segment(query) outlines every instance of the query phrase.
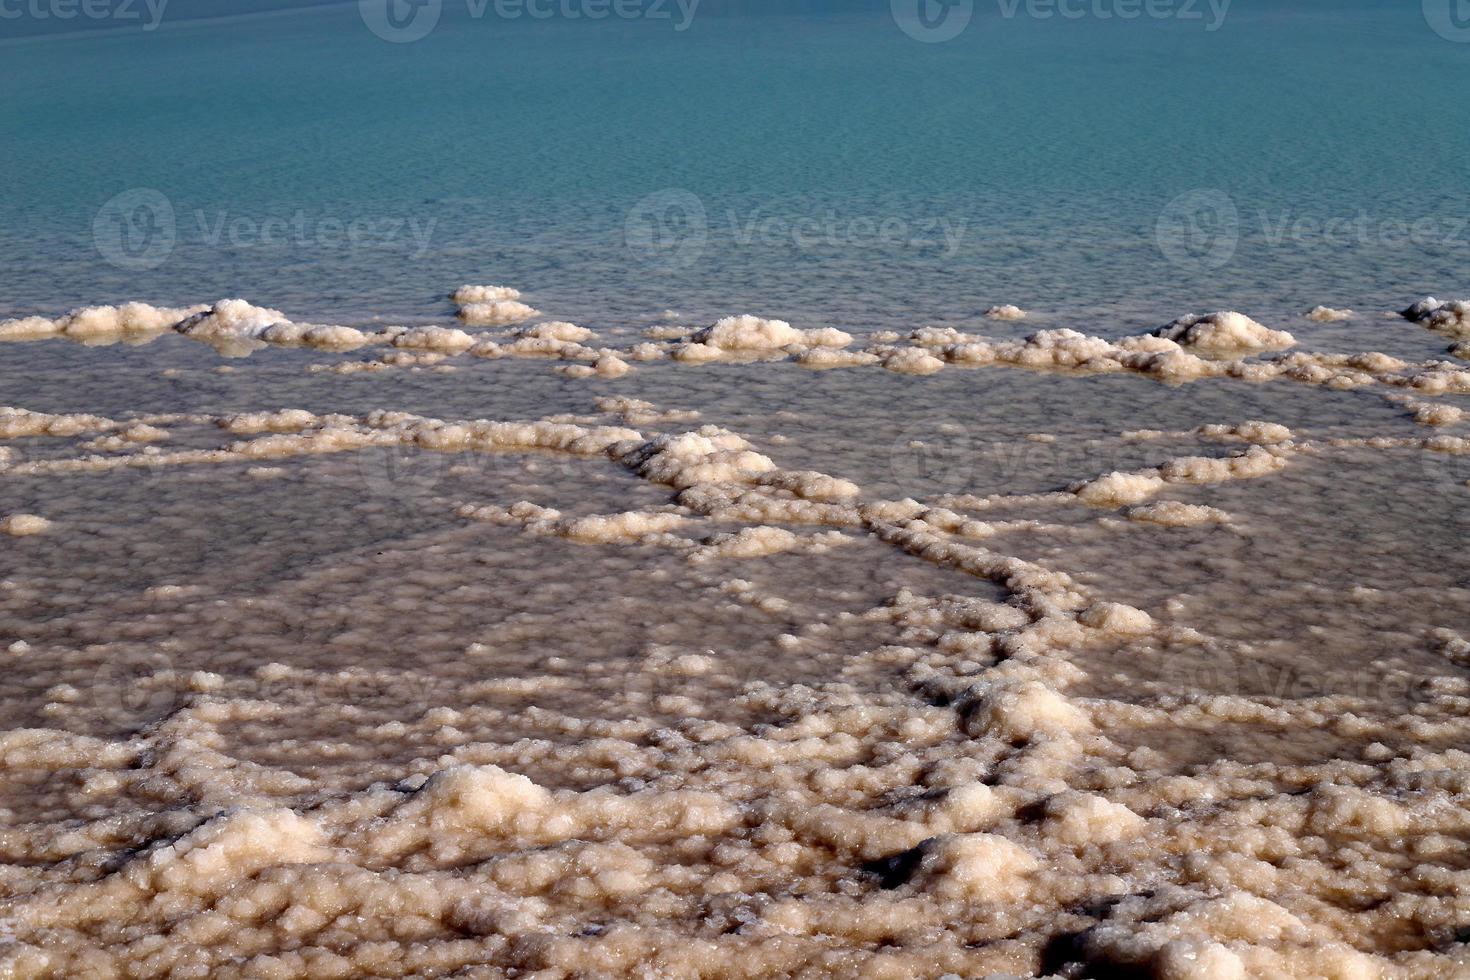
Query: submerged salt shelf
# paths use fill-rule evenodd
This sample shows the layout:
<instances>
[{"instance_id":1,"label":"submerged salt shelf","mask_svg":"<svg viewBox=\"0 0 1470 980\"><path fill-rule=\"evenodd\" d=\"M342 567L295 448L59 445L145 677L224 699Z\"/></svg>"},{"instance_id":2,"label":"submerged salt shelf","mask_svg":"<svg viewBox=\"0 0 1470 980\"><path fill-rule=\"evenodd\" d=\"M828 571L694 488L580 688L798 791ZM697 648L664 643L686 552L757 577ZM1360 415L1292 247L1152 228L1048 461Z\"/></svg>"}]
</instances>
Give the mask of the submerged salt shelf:
<instances>
[{"instance_id":1,"label":"submerged salt shelf","mask_svg":"<svg viewBox=\"0 0 1470 980\"><path fill-rule=\"evenodd\" d=\"M7 403L0 419L0 699L0 971L12 975L461 975L878 976L1439 977L1467 972L1470 689L1470 445L1462 415L1470 367L1452 357L1459 305L1426 301L1395 317L1322 308L1258 319L1227 311L1123 327L998 306L974 324L872 334L743 315L707 323L569 324L509 286L466 286L453 294L460 321L396 327L311 324L245 301L87 311L0 324Z\"/></svg>"}]
</instances>

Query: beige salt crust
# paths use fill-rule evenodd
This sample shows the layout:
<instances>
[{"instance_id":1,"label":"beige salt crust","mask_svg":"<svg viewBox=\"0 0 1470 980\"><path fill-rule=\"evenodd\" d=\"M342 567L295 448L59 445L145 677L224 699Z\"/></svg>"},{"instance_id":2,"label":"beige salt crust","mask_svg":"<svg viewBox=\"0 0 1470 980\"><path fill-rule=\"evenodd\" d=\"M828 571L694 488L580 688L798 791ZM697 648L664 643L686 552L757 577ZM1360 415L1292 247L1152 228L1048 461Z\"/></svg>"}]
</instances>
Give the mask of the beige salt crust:
<instances>
[{"instance_id":1,"label":"beige salt crust","mask_svg":"<svg viewBox=\"0 0 1470 980\"><path fill-rule=\"evenodd\" d=\"M486 359L512 357L551 358L566 362L555 369L570 378L615 380L633 371L631 364L669 359L684 365L790 359L807 368L822 369L879 366L899 374L931 375L950 367L1004 366L1089 373L1136 372L1173 385L1217 377L1262 382L1279 378L1343 391L1376 384L1428 396L1470 393L1470 371L1443 359L1410 362L1376 351L1271 353L1296 344L1294 337L1233 311L1183 316L1150 333L1109 340L1066 328L1040 330L1019 340L996 340L948 328L919 328L908 334L874 334L865 348L852 350L853 335L835 328L799 329L784 321L746 315L727 317L699 330L664 324L651 329L652 340L621 346L589 347L594 332L564 321L546 321L496 337L435 325L364 330L348 326L296 323L281 312L228 298L209 305L170 310L139 303L78 309L53 320L33 316L0 322L0 341L61 337L93 344L139 337L141 343L172 331L211 344L233 357L267 345L304 347L339 356L365 348L391 348L370 360L311 365L312 371L368 375L392 368L452 370L442 359L465 355ZM451 295L464 325L508 328L541 315L518 300L519 291L503 286L462 286ZM1455 336L1466 321L1465 301L1447 303L1428 297L1402 313L1403 317ZM1020 308L998 305L986 311L988 320L1018 320L1027 316ZM1319 306L1306 315L1320 323L1346 319L1350 312ZM1464 341L1447 351L1457 358Z\"/></svg>"},{"instance_id":2,"label":"beige salt crust","mask_svg":"<svg viewBox=\"0 0 1470 980\"><path fill-rule=\"evenodd\" d=\"M518 419L323 408L374 380L296 372L290 386L245 362L230 405L168 414L0 409L0 484L8 533L35 508L57 522L43 539L0 546L0 652L12 681L0 689L0 976L1061 976L1423 978L1469 975L1466 837L1470 832L1470 595L1436 549L1455 529L1417 537L1384 517L1363 540L1292 536L1296 520L1322 519L1343 487L1388 509L1407 492L1446 523L1470 498L1454 396L1470 389L1459 369L1369 353L1215 357L1242 325L1230 317L1113 341L1062 328L999 341L928 326L851 351L852 337L744 316L656 338L642 359L556 319L493 333L435 324L361 331L371 372L421 369L404 400L478 405L493 394L461 379L520 381L514 405L559 402ZM197 340L345 349L352 335L302 329L278 312L228 301L190 310L126 316ZM1002 366L1024 396L1064 407L1043 423L1009 396L964 402L975 431L957 460L984 462L951 481L943 451L966 427L938 425L924 374ZM818 379L776 359L807 367L882 367L898 376L851 374L787 416L741 390L755 372L794 399ZM1125 392L1099 434L1068 422L1104 405L1066 401L1088 373ZM860 417L866 381L930 428L894 433ZM1367 556L1410 568L1388 589L1329 581L1332 568L1370 577ZM1215 379L1197 405L1149 380ZM512 289L461 288L457 305L518 302ZM1167 395L1173 414L1142 418L1133 399ZM1246 387L1277 376L1311 387Z\"/></svg>"},{"instance_id":3,"label":"beige salt crust","mask_svg":"<svg viewBox=\"0 0 1470 980\"><path fill-rule=\"evenodd\" d=\"M9 515L0 520L0 532L16 537L21 537L35 535L46 532L51 526L51 522L41 516L21 513Z\"/></svg>"}]
</instances>

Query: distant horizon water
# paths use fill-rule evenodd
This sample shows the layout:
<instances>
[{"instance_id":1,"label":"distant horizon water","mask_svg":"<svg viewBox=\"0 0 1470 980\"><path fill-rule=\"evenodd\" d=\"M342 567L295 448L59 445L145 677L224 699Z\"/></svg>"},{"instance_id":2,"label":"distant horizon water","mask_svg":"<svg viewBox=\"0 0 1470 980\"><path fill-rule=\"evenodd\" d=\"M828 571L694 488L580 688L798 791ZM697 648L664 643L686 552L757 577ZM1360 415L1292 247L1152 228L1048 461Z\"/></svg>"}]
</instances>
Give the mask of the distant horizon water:
<instances>
[{"instance_id":1,"label":"distant horizon water","mask_svg":"<svg viewBox=\"0 0 1470 980\"><path fill-rule=\"evenodd\" d=\"M0 260L10 272L0 314L58 313L73 306L133 299L182 304L239 296L305 317L432 319L442 315L442 292L463 281L515 281L569 316L614 320L672 307L700 316L750 311L869 329L966 320L995 302L1139 322L1224 307L1278 319L1319 303L1389 308L1461 285L1470 251L1470 134L1450 124L1460 103L1454 86L1424 83L1465 69L1470 55L1422 5L1163 2L764 3L566 0L555 4L421 0L303 5L245 15L242 4L161 4L161 21L17 40L6 46L12 88L0 109L9 190L0 201ZM48 10L61 0L13 0L7 11ZM24 16L0 20L0 31L42 23ZM383 25L426 25L412 41Z\"/></svg>"}]
</instances>

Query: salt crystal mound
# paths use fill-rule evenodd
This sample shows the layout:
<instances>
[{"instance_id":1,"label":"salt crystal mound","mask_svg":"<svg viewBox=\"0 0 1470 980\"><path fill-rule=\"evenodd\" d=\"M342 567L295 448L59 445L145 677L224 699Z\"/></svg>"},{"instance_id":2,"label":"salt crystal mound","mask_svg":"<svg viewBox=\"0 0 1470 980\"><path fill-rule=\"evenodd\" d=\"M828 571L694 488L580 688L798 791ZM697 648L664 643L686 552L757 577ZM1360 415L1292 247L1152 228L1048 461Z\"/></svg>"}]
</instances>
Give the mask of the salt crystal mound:
<instances>
[{"instance_id":1,"label":"salt crystal mound","mask_svg":"<svg viewBox=\"0 0 1470 980\"><path fill-rule=\"evenodd\" d=\"M500 326L517 323L539 315L539 311L528 305L514 300L493 300L493 301L469 303L459 308L458 318L468 326Z\"/></svg>"},{"instance_id":2,"label":"salt crystal mound","mask_svg":"<svg viewBox=\"0 0 1470 980\"><path fill-rule=\"evenodd\" d=\"M1426 297L1401 312L1404 318L1428 328L1457 334L1470 330L1470 301L1465 300L1442 302L1432 297Z\"/></svg>"},{"instance_id":3,"label":"salt crystal mound","mask_svg":"<svg viewBox=\"0 0 1470 980\"><path fill-rule=\"evenodd\" d=\"M1331 308L1324 305L1317 305L1302 315L1307 319L1315 322L1324 323L1340 322L1351 319L1354 315L1351 310Z\"/></svg>"},{"instance_id":4,"label":"salt crystal mound","mask_svg":"<svg viewBox=\"0 0 1470 980\"><path fill-rule=\"evenodd\" d=\"M462 285L450 297L455 304L461 307L474 304L510 300L519 300L522 295L519 290L510 287L487 285Z\"/></svg>"},{"instance_id":5,"label":"salt crystal mound","mask_svg":"<svg viewBox=\"0 0 1470 980\"><path fill-rule=\"evenodd\" d=\"M154 334L166 331L184 319L202 312L204 307L178 308L162 308L143 303L131 302L118 306L96 306L77 309L53 320L42 317L30 317L0 321L0 340L17 340L38 339L58 336L83 341L121 336Z\"/></svg>"},{"instance_id":6,"label":"salt crystal mound","mask_svg":"<svg viewBox=\"0 0 1470 980\"><path fill-rule=\"evenodd\" d=\"M1208 351L1227 351L1277 349L1293 346L1296 342L1292 335L1284 331L1272 330L1244 315L1232 310L1208 314L1193 314L1182 317L1154 331L1152 335L1178 342L1181 346Z\"/></svg>"},{"instance_id":7,"label":"salt crystal mound","mask_svg":"<svg viewBox=\"0 0 1470 980\"><path fill-rule=\"evenodd\" d=\"M467 326L503 326L521 322L539 315L539 311L528 305L520 302L521 293L514 288L490 285L467 285L458 288L450 297L458 308L458 318Z\"/></svg>"},{"instance_id":8,"label":"salt crystal mound","mask_svg":"<svg viewBox=\"0 0 1470 980\"><path fill-rule=\"evenodd\" d=\"M180 334L200 339L255 339L272 326L288 322L286 315L280 311L255 306L241 299L223 299L208 308L179 322L175 328Z\"/></svg>"},{"instance_id":9,"label":"salt crystal mound","mask_svg":"<svg viewBox=\"0 0 1470 980\"><path fill-rule=\"evenodd\" d=\"M287 570L274 558L251 589L224 588L209 574L104 593L79 569L24 565L0 578L0 616L25 631L0 648L26 684L1 693L11 722L0 731L5 931L0 970L13 975L461 974L823 976L875 975L1446 976L1458 963L1466 800L1470 787L1463 677L1435 674L1404 703L1334 692L1287 696L1127 677L1148 694L1122 697L1105 681L1151 655L1206 669L1237 649L1164 602L1135 597L1088 560L1147 538L1218 570L1241 548L1252 568L1292 539L1276 519L1249 536L1250 509L1315 467L1346 483L1363 468L1432 465L1470 456L1470 439L1414 428L1431 392L1466 390L1454 366L1416 365L1371 352L1254 362L1267 374L1319 386L1363 374L1395 396L1382 429L1324 426L1282 398L1283 419L1212 415L1124 437L1140 460L1073 467L1042 491L937 497L910 482L882 492L834 463L883 450L865 431L838 447L826 418L785 444L706 410L584 390L593 413L503 420L301 408L251 378L250 411L134 415L0 410L0 480L57 520L45 536L0 548L7 563L104 529L137 547L148 512L175 494L196 526L215 497L285 511L289 535L359 513L390 515L390 527ZM1000 342L929 328L876 345L866 365L932 359L951 382L966 366L1104 374L1135 399L1150 376L1250 377L1158 337L1107 340L1063 329ZM370 341L407 365L471 363L481 339L453 328L387 328ZM395 480L375 510L343 475L423 454L472 478L414 496ZM1370 606L1386 638L1403 635L1454 670L1470 660L1466 630L1430 629ZM904 586L874 596L846 582L833 599L806 603L804 594L855 566L859 584L899 567ZM283 322L242 309L209 314L262 337ZM633 376L694 398L669 363ZM1237 619L1267 618L1263 587L1237 595ZM532 329L493 341L497 353L523 341L585 344ZM1314 738L1339 739L1308 762L1279 755ZM1433 589L1437 611L1463 608L1464 589ZM1015 406L997 401L985 421L1003 431ZM1359 598L1325 591L1303 602L1346 607ZM796 344L795 359L853 352ZM80 493L85 528L58 510ZM1062 378L1014 377L1039 395ZM84 609L36 615L72 594ZM305 502L314 482L329 491L318 510ZM639 621L656 627L613 652ZM1405 606L1417 581L1381 601Z\"/></svg>"},{"instance_id":10,"label":"salt crystal mound","mask_svg":"<svg viewBox=\"0 0 1470 980\"><path fill-rule=\"evenodd\" d=\"M364 332L348 326L293 323L282 311L255 306L242 299L225 299L197 311L175 323L173 328L181 335L225 348L240 344L266 344L307 347L332 352L351 352L373 340Z\"/></svg>"},{"instance_id":11,"label":"salt crystal mound","mask_svg":"<svg viewBox=\"0 0 1470 980\"><path fill-rule=\"evenodd\" d=\"M392 347L407 350L457 353L470 349L476 342L472 336L464 331L455 328L432 326L407 328L390 328L382 333Z\"/></svg>"},{"instance_id":12,"label":"salt crystal mound","mask_svg":"<svg viewBox=\"0 0 1470 980\"><path fill-rule=\"evenodd\" d=\"M358 349L371 341L369 335L355 328L341 325L323 325L292 323L274 323L260 331L254 338L266 343L284 346L306 347L329 352L346 352Z\"/></svg>"},{"instance_id":13,"label":"salt crystal mound","mask_svg":"<svg viewBox=\"0 0 1470 980\"><path fill-rule=\"evenodd\" d=\"M675 350L674 357L682 361L695 363L725 359L732 356L777 352L793 348L840 348L852 343L852 335L832 328L799 331L786 321L742 315L725 318L688 336L687 342Z\"/></svg>"},{"instance_id":14,"label":"salt crystal mound","mask_svg":"<svg viewBox=\"0 0 1470 980\"><path fill-rule=\"evenodd\" d=\"M997 320L1010 321L1025 319L1028 315L1026 311L1019 307L1011 304L1002 304L987 308L984 314L986 318Z\"/></svg>"},{"instance_id":15,"label":"salt crystal mound","mask_svg":"<svg viewBox=\"0 0 1470 980\"><path fill-rule=\"evenodd\" d=\"M29 514L12 514L0 519L0 533L16 537L25 537L45 533L51 526L51 522L41 516Z\"/></svg>"},{"instance_id":16,"label":"salt crystal mound","mask_svg":"<svg viewBox=\"0 0 1470 980\"><path fill-rule=\"evenodd\" d=\"M1135 372L1172 385L1219 377L1257 382L1281 379L1343 391L1378 384L1429 396L1470 393L1470 372L1440 358L1414 363L1376 351L1353 353L1300 352L1254 356L1288 343L1291 336L1232 313L1184 317L1149 335L1107 340L1067 328L1041 330L1019 340L995 340L948 328L920 328L905 336L895 333L875 334L867 348L847 351L851 336L831 328L798 330L783 321L731 316L693 334L680 328L656 331L663 343L643 342L627 347L591 347L595 334L568 322L550 321L517 329L506 338L478 337L447 327L386 327L371 332L340 325L295 323L280 312L233 299L211 305L168 310L141 304L85 308L51 321L33 316L0 324L0 340L32 340L58 336L87 343L146 342L172 330L209 343L228 356L245 356L266 343L340 354L366 347L394 348L369 360L311 365L309 371L343 374L375 373L394 368L454 371L443 359L462 355L491 360L509 357L548 358L569 362L554 368L566 377L610 381L629 375L633 365L670 359L679 364L786 359L809 369L880 367L903 375L932 375L948 367L975 368L994 366L1089 373ZM1426 299L1403 314L1452 331L1463 318L1460 306ZM459 298L508 295L513 289L485 286L455 292ZM1310 314L1318 319L1348 312L1319 307ZM1448 353L1461 357L1468 342L1458 342ZM509 326L526 311L518 311L498 325Z\"/></svg>"}]
</instances>

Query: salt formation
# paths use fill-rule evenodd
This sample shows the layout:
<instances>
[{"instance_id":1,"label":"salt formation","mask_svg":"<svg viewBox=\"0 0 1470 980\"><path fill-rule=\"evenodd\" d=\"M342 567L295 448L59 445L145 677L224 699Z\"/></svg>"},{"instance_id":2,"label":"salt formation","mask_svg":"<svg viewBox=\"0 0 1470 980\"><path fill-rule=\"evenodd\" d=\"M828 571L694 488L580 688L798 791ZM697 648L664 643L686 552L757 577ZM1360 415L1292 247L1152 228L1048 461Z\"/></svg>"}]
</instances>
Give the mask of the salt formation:
<instances>
[{"instance_id":1,"label":"salt formation","mask_svg":"<svg viewBox=\"0 0 1470 980\"><path fill-rule=\"evenodd\" d=\"M770 325L660 338L616 388L600 368L636 355L558 321L485 336L442 326L361 331L381 370L461 366L462 374L363 379L260 370L208 376L208 406L169 414L128 411L122 392L23 386L0 413L5 530L39 509L67 533L0 547L0 618L12 682L3 692L0 974L20 976L430 975L1440 977L1463 968L1469 664L1470 598L1454 544L1470 440L1455 428L1470 381L1463 365L1361 351L1206 360L1182 336L1106 339L1063 328L1003 340L926 327L851 352L809 335L769 348L709 344L791 340ZM233 302L188 312L195 333L297 345L315 329ZM938 366L940 377L820 376L764 362L696 377L677 362L711 354L829 366ZM959 475L901 457L966 432ZM1197 393L1153 385L1214 378ZM513 303L488 288L463 299ZM98 351L46 351L96 362Z\"/></svg>"},{"instance_id":2,"label":"salt formation","mask_svg":"<svg viewBox=\"0 0 1470 980\"><path fill-rule=\"evenodd\" d=\"M899 374L922 375L933 374L943 369L945 365L944 361L919 348L897 348L880 354L883 366L888 370Z\"/></svg>"},{"instance_id":3,"label":"salt formation","mask_svg":"<svg viewBox=\"0 0 1470 980\"><path fill-rule=\"evenodd\" d=\"M358 329L346 326L287 323L275 323L260 331L256 338L267 343L289 346L304 346L325 351L344 352L354 350L369 343L369 336Z\"/></svg>"},{"instance_id":4,"label":"salt formation","mask_svg":"<svg viewBox=\"0 0 1470 980\"><path fill-rule=\"evenodd\" d=\"M0 340L20 340L59 336L77 340L88 340L127 335L156 333L168 330L180 321L201 311L202 307L180 309L155 307L144 303L132 302L117 306L87 307L72 311L54 320L38 317L31 317L0 321Z\"/></svg>"},{"instance_id":5,"label":"salt formation","mask_svg":"<svg viewBox=\"0 0 1470 980\"><path fill-rule=\"evenodd\" d=\"M1465 410L1457 405L1440 402L1429 402L1409 397L1401 399L1404 405L1411 411L1416 422L1428 426L1444 426L1456 424L1464 418Z\"/></svg>"},{"instance_id":6,"label":"salt formation","mask_svg":"<svg viewBox=\"0 0 1470 980\"><path fill-rule=\"evenodd\" d=\"M1401 314L1404 318L1431 329L1453 332L1462 332L1470 323L1470 301L1458 301L1442 302L1430 296L1407 307Z\"/></svg>"},{"instance_id":7,"label":"salt formation","mask_svg":"<svg viewBox=\"0 0 1470 980\"><path fill-rule=\"evenodd\" d=\"M990 307L986 310L984 315L990 319L1010 321L1025 319L1028 315L1026 311L1017 306L1009 304L1003 304Z\"/></svg>"},{"instance_id":8,"label":"salt formation","mask_svg":"<svg viewBox=\"0 0 1470 980\"><path fill-rule=\"evenodd\" d=\"M694 334L690 341L724 350L748 350L778 348L801 343L803 334L784 321L762 319L751 315L726 318Z\"/></svg>"},{"instance_id":9,"label":"salt formation","mask_svg":"<svg viewBox=\"0 0 1470 980\"><path fill-rule=\"evenodd\" d=\"M51 526L51 521L39 516L30 514L12 514L0 520L0 531L11 536L20 537L40 534L48 530Z\"/></svg>"},{"instance_id":10,"label":"salt formation","mask_svg":"<svg viewBox=\"0 0 1470 980\"><path fill-rule=\"evenodd\" d=\"M578 364L565 366L559 369L568 376L575 378L586 378L595 377L607 379L616 379L628 374L632 369L628 363L609 350L604 350L597 355L597 359L590 365Z\"/></svg>"},{"instance_id":11,"label":"salt formation","mask_svg":"<svg viewBox=\"0 0 1470 980\"><path fill-rule=\"evenodd\" d=\"M1354 315L1351 310L1333 308L1318 304L1303 315L1306 319L1321 323L1339 322L1351 319Z\"/></svg>"},{"instance_id":12,"label":"salt formation","mask_svg":"<svg viewBox=\"0 0 1470 980\"><path fill-rule=\"evenodd\" d=\"M857 351L835 350L827 348L809 348L798 354L795 360L800 366L817 369L855 367L866 366L879 363L882 359L878 354L868 351Z\"/></svg>"},{"instance_id":13,"label":"salt formation","mask_svg":"<svg viewBox=\"0 0 1470 980\"><path fill-rule=\"evenodd\" d=\"M458 288L450 297L458 308L458 317L465 324L471 326L502 326L517 323L540 315L538 311L526 304L519 302L522 293L510 287L487 285L466 285Z\"/></svg>"},{"instance_id":14,"label":"salt formation","mask_svg":"<svg viewBox=\"0 0 1470 980\"><path fill-rule=\"evenodd\" d=\"M1125 515L1131 520L1173 527L1188 527L1201 525L1230 523L1230 515L1218 509L1203 505L1194 505L1173 501L1161 501L1157 503L1128 508Z\"/></svg>"},{"instance_id":15,"label":"salt formation","mask_svg":"<svg viewBox=\"0 0 1470 980\"><path fill-rule=\"evenodd\" d=\"M1251 420L1237 424L1204 424L1193 431L1199 435L1214 439L1246 442L1266 446L1290 442L1293 438L1293 433L1289 428L1278 423L1259 420Z\"/></svg>"},{"instance_id":16,"label":"salt formation","mask_svg":"<svg viewBox=\"0 0 1470 980\"><path fill-rule=\"evenodd\" d=\"M675 357L685 361L704 361L719 360L730 354L773 351L795 347L838 348L851 344L853 338L849 334L830 328L810 330L798 330L785 321L744 315L725 318L690 335L688 342L676 350Z\"/></svg>"},{"instance_id":17,"label":"salt formation","mask_svg":"<svg viewBox=\"0 0 1470 980\"><path fill-rule=\"evenodd\" d=\"M208 307L199 307L173 324L173 328L186 337L214 344L235 344L246 342L305 347L331 352L349 352L372 342L375 338L355 328L339 325L295 323L280 311L256 306L242 299L224 299Z\"/></svg>"},{"instance_id":18,"label":"salt formation","mask_svg":"<svg viewBox=\"0 0 1470 980\"><path fill-rule=\"evenodd\" d=\"M255 306L241 299L223 299L210 307L184 319L175 326L178 332L186 336L207 340L256 339L270 327L288 322L286 315L280 311Z\"/></svg>"},{"instance_id":19,"label":"salt formation","mask_svg":"<svg viewBox=\"0 0 1470 980\"><path fill-rule=\"evenodd\" d=\"M431 326L389 329L385 334L391 346L401 349L457 353L467 350L475 344L474 338L464 331L454 328Z\"/></svg>"},{"instance_id":20,"label":"salt formation","mask_svg":"<svg viewBox=\"0 0 1470 980\"><path fill-rule=\"evenodd\" d=\"M1229 457L1182 457L1171 459L1154 468L1130 472L1115 471L1096 478L1075 483L1071 489L1082 502L1092 506L1113 507L1139 503L1153 496L1170 483L1210 484L1242 479L1252 479L1272 474L1286 465L1289 454L1289 449L1272 450L1254 444L1249 450Z\"/></svg>"},{"instance_id":21,"label":"salt formation","mask_svg":"<svg viewBox=\"0 0 1470 980\"><path fill-rule=\"evenodd\" d=\"M513 301L521 299L521 294L518 290L509 287L488 285L465 285L458 288L450 297L455 304L462 307L474 304L509 300Z\"/></svg>"},{"instance_id":22,"label":"salt formation","mask_svg":"<svg viewBox=\"0 0 1470 980\"><path fill-rule=\"evenodd\" d=\"M1279 379L1340 390L1378 385L1431 395L1470 392L1470 373L1441 358L1414 363L1373 350L1356 353L1298 352L1260 357L1256 354L1293 343L1289 334L1268 329L1237 313L1184 317L1146 336L1126 336L1112 341L1066 328L1039 331L1019 340L994 340L947 328L924 327L903 335L890 331L873 334L864 350L845 350L852 337L835 329L798 330L783 321L731 316L693 333L671 325L652 330L661 343L644 341L625 347L590 347L591 331L557 320L518 329L508 337L480 337L465 346L462 333L439 327L387 327L373 332L342 325L295 323L279 312L234 299L214 304L170 311L141 304L85 308L53 321L35 317L7 321L0 329L0 341L61 336L87 343L109 343L119 339L153 340L171 328L213 345L231 356L244 356L264 344L309 348L327 353L343 353L370 346L397 347L370 360L310 365L313 373L360 374L399 368L453 372L443 358L465 354L482 360L543 356L567 362L553 369L571 378L612 380L629 374L631 364L671 359L680 364L789 359L814 370L879 366L901 374L930 375L950 365L969 369L997 365L1034 370L1060 370L1093 373L1135 372L1172 385L1219 377L1258 382ZM512 298L508 287L469 286L455 292L472 325L509 325L537 314ZM1428 299L1403 314L1452 333L1461 319L1458 306ZM1346 313L1322 307L1310 312L1317 318ZM1448 353L1462 356L1460 341Z\"/></svg>"},{"instance_id":23,"label":"salt formation","mask_svg":"<svg viewBox=\"0 0 1470 980\"><path fill-rule=\"evenodd\" d=\"M672 531L683 527L690 520L682 514L666 511L647 511L577 517L565 517L557 510L536 505L528 501L520 501L508 507L461 505L456 509L459 516L475 520L504 524L520 525L533 535L554 536L585 544L600 544L662 541ZM674 539L676 544L692 546L692 542Z\"/></svg>"},{"instance_id":24,"label":"salt formation","mask_svg":"<svg viewBox=\"0 0 1470 980\"><path fill-rule=\"evenodd\" d=\"M1153 335L1177 342L1182 345L1208 351L1230 351L1284 348L1295 344L1295 338L1287 332L1272 330L1237 312L1225 311L1206 315L1196 314L1184 316L1154 331Z\"/></svg>"},{"instance_id":25,"label":"salt formation","mask_svg":"<svg viewBox=\"0 0 1470 980\"><path fill-rule=\"evenodd\" d=\"M516 323L539 315L539 311L526 304L513 300L504 299L481 302L473 302L461 306L458 312L459 319L469 326L499 326Z\"/></svg>"},{"instance_id":26,"label":"salt formation","mask_svg":"<svg viewBox=\"0 0 1470 980\"><path fill-rule=\"evenodd\" d=\"M592 331L567 322L553 321L538 324L518 330L515 335L517 339L530 339L568 343L584 343L596 336Z\"/></svg>"}]
</instances>

